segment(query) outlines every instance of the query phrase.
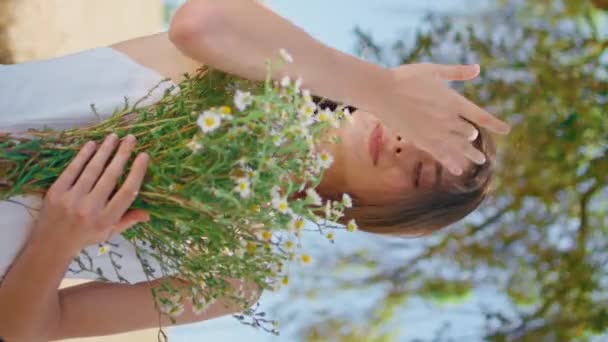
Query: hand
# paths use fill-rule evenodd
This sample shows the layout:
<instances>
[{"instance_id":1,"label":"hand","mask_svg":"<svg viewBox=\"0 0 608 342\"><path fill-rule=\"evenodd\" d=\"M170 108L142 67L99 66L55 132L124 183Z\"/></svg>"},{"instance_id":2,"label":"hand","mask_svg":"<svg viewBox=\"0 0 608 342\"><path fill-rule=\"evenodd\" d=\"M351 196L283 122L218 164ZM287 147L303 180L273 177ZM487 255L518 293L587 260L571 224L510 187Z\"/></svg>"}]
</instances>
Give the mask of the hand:
<instances>
[{"instance_id":1,"label":"hand","mask_svg":"<svg viewBox=\"0 0 608 342\"><path fill-rule=\"evenodd\" d=\"M447 85L445 81L464 81L476 78L479 74L479 65L454 65L412 64L398 67L390 70L388 93L378 97L378 101L385 101L372 108L384 122L420 149L426 151L455 175L459 175L467 168L469 160L479 164L485 163L485 156L472 145L478 134L477 130L471 123L495 133L508 134L510 126L496 118L465 98Z\"/></svg>"},{"instance_id":2,"label":"hand","mask_svg":"<svg viewBox=\"0 0 608 342\"><path fill-rule=\"evenodd\" d=\"M117 135L109 135L98 150L94 142L87 143L76 156L47 192L34 231L37 236L52 241L59 241L62 248L68 248L70 253L78 254L86 246L107 241L111 235L120 233L137 223L149 220L149 215L143 210L128 210L135 199L142 184L149 158L145 153L139 154L135 159L128 175L119 190L113 196L112 194L136 145L136 137L128 136L120 143ZM120 147L108 166L107 164L119 142Z\"/></svg>"}]
</instances>

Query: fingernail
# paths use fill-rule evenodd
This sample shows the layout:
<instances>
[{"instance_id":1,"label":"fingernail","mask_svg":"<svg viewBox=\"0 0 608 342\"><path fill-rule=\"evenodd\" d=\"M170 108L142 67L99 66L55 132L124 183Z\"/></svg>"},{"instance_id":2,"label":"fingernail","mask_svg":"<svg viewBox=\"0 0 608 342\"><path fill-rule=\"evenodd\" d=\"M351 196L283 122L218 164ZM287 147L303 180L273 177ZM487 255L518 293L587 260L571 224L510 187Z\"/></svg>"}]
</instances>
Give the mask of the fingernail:
<instances>
[{"instance_id":1,"label":"fingernail","mask_svg":"<svg viewBox=\"0 0 608 342\"><path fill-rule=\"evenodd\" d=\"M130 134L125 137L125 141L130 144L134 144L136 141L136 137L133 135Z\"/></svg>"},{"instance_id":2,"label":"fingernail","mask_svg":"<svg viewBox=\"0 0 608 342\"><path fill-rule=\"evenodd\" d=\"M118 135L114 133L113 133L108 136L107 140L111 142L114 142L118 140Z\"/></svg>"},{"instance_id":3,"label":"fingernail","mask_svg":"<svg viewBox=\"0 0 608 342\"><path fill-rule=\"evenodd\" d=\"M95 143L94 141L90 141L86 143L85 147L86 149L90 149L94 148L96 144Z\"/></svg>"},{"instance_id":4,"label":"fingernail","mask_svg":"<svg viewBox=\"0 0 608 342\"><path fill-rule=\"evenodd\" d=\"M460 176L462 173L463 172L461 168L460 167L456 167L453 166L450 168L450 172L455 175L458 176Z\"/></svg>"},{"instance_id":5,"label":"fingernail","mask_svg":"<svg viewBox=\"0 0 608 342\"><path fill-rule=\"evenodd\" d=\"M479 134L479 132L476 128L473 133L469 138L470 141L475 141L477 138Z\"/></svg>"}]
</instances>

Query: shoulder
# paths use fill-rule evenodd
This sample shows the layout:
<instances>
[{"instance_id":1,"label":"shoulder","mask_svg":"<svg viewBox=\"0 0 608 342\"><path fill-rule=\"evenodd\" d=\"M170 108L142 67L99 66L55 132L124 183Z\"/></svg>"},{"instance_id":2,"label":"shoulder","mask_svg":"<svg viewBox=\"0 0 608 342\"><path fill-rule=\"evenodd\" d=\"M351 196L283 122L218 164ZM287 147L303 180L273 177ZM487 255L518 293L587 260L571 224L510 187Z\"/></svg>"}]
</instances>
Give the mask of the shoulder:
<instances>
[{"instance_id":1,"label":"shoulder","mask_svg":"<svg viewBox=\"0 0 608 342\"><path fill-rule=\"evenodd\" d=\"M150 69L154 70L165 77L169 77L175 82L179 82L185 73L193 73L203 65L187 57L182 54L169 39L168 33L164 32L148 36L137 38L111 45L111 48L126 55L139 64Z\"/></svg>"}]
</instances>

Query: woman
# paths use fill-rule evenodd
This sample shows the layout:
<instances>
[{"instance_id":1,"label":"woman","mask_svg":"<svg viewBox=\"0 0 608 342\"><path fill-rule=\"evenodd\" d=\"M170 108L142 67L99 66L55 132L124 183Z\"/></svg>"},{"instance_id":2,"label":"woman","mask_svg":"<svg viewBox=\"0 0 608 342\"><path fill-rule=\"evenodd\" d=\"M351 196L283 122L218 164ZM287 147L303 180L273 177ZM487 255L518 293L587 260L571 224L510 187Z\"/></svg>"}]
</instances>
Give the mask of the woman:
<instances>
[{"instance_id":1,"label":"woman","mask_svg":"<svg viewBox=\"0 0 608 342\"><path fill-rule=\"evenodd\" d=\"M506 133L508 127L466 100L443 84L443 80L467 80L477 76L478 67L456 66L412 65L393 69L384 69L340 53L319 43L291 24L260 5L246 0L205 1L191 0L180 9L173 20L169 34L159 34L56 59L0 69L0 87L4 92L0 104L7 117L2 119L3 131L19 132L27 128L49 126L58 129L95 122L98 118L87 112L88 103L96 103L97 114L106 116L121 103L124 95L135 101L165 76L179 82L184 73L195 71L202 63L252 79L262 79L265 74L264 61L284 47L296 60L282 71L295 78L300 76L314 93L359 107L353 124L334 132L342 137L342 145L329 146L336 159L320 185L319 192L328 197L344 192L352 193L356 208L350 212L366 230L394 234L423 234L458 220L476 207L485 195L490 176L491 141L475 125ZM129 136L121 141L111 135L101 146L84 148L49 191L45 199L24 197L0 204L3 220L0 230L0 274L5 274L0 290L0 336L9 341L31 341L112 334L157 326L159 318L149 291L158 281L147 282L131 247L118 233L136 223L148 220L145 211L127 211L141 183L147 164L147 155L138 156L124 186L111 198L116 173L123 168L136 143ZM112 278L112 255L95 256L94 247L87 248L94 263L105 269L109 282L97 282L61 290L57 288L62 277L95 278L87 274L74 274L69 265L80 249L106 240L109 235L129 284L118 284L122 279ZM178 324L203 320L240 311L237 306L219 301L200 316L194 315L186 302L186 312L176 320ZM230 279L233 286L248 286L253 301L258 293L245 282ZM436 160L440 160L451 171L446 173ZM158 99L161 88L149 100ZM26 208L41 208L40 213Z\"/></svg>"}]
</instances>

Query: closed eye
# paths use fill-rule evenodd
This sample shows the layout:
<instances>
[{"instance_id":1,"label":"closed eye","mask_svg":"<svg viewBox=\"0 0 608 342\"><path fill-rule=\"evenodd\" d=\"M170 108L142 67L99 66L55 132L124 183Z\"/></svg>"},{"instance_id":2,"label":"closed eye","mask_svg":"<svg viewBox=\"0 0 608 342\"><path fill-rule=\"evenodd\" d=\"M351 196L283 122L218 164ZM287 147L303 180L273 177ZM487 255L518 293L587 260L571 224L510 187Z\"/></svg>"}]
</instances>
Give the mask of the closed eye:
<instances>
[{"instance_id":1,"label":"closed eye","mask_svg":"<svg viewBox=\"0 0 608 342\"><path fill-rule=\"evenodd\" d=\"M423 163L420 161L415 164L413 175L414 181L414 188L418 189L420 185L421 171L422 171Z\"/></svg>"}]
</instances>

